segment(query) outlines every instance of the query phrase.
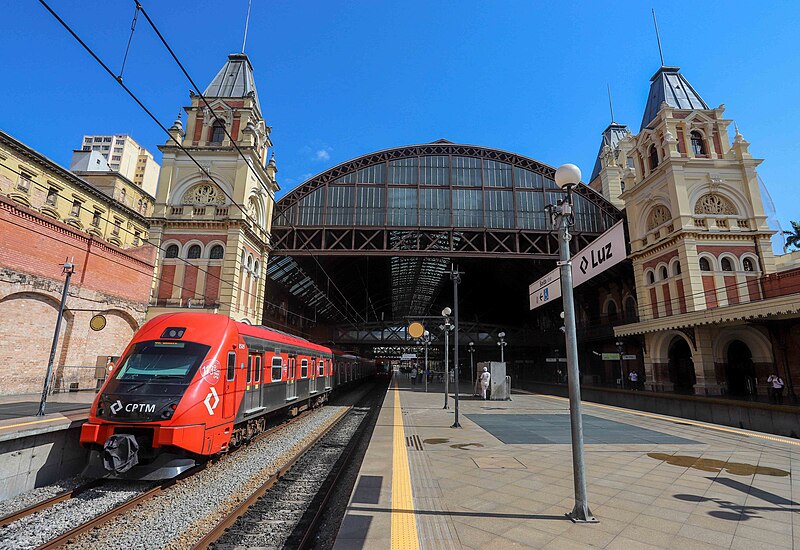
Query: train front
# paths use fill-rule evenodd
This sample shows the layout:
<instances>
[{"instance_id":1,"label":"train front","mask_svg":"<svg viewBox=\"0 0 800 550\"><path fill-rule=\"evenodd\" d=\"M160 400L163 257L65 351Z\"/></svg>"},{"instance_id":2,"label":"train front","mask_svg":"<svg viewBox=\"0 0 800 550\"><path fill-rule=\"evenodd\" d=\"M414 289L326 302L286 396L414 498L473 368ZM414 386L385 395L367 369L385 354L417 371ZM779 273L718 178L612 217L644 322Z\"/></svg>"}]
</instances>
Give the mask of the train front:
<instances>
[{"instance_id":1,"label":"train front","mask_svg":"<svg viewBox=\"0 0 800 550\"><path fill-rule=\"evenodd\" d=\"M224 449L230 436L231 419L225 421L221 404L225 396L225 374L222 367L238 347L238 334L233 323L227 316L201 313L178 313L159 316L148 322L138 331L112 371L94 402L88 420L82 427L80 441L90 448L90 460L85 475L120 477L135 479L164 479L173 477L195 465L198 459Z\"/></svg>"}]
</instances>

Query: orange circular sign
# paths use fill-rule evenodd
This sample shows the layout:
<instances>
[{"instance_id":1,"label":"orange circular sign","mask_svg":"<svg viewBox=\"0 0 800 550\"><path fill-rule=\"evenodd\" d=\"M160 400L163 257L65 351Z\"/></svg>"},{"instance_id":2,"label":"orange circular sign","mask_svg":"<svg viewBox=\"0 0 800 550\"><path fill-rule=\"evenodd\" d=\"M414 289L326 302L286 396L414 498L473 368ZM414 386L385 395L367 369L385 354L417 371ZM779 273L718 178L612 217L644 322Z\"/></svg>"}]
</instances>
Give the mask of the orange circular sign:
<instances>
[{"instance_id":1,"label":"orange circular sign","mask_svg":"<svg viewBox=\"0 0 800 550\"><path fill-rule=\"evenodd\" d=\"M408 334L413 338L421 338L424 333L424 326L419 322L412 322L408 327Z\"/></svg>"}]
</instances>

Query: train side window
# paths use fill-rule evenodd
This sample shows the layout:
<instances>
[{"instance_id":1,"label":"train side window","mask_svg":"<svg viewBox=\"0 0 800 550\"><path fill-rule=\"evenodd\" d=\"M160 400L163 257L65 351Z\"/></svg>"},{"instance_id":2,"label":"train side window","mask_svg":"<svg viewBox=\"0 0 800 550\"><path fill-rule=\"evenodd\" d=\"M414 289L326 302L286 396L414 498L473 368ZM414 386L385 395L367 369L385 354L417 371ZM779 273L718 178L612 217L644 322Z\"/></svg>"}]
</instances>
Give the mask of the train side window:
<instances>
[{"instance_id":1,"label":"train side window","mask_svg":"<svg viewBox=\"0 0 800 550\"><path fill-rule=\"evenodd\" d=\"M318 376L322 378L325 374L325 360L323 359L319 359L318 366Z\"/></svg>"},{"instance_id":2,"label":"train side window","mask_svg":"<svg viewBox=\"0 0 800 550\"><path fill-rule=\"evenodd\" d=\"M246 384L250 384L252 380L252 367L253 357L249 355L248 354L247 363L247 369Z\"/></svg>"},{"instance_id":3,"label":"train side window","mask_svg":"<svg viewBox=\"0 0 800 550\"><path fill-rule=\"evenodd\" d=\"M260 355L255 357L255 367L254 382L259 384L261 380L262 360Z\"/></svg>"},{"instance_id":4,"label":"train side window","mask_svg":"<svg viewBox=\"0 0 800 550\"><path fill-rule=\"evenodd\" d=\"M272 372L271 376L273 381L280 381L282 377L282 359L279 355L272 358Z\"/></svg>"},{"instance_id":5,"label":"train side window","mask_svg":"<svg viewBox=\"0 0 800 550\"><path fill-rule=\"evenodd\" d=\"M301 362L301 378L307 378L308 376L308 359L302 359Z\"/></svg>"},{"instance_id":6,"label":"train side window","mask_svg":"<svg viewBox=\"0 0 800 550\"><path fill-rule=\"evenodd\" d=\"M234 380L236 367L236 352L229 352L228 355L226 377L227 381L231 381Z\"/></svg>"}]
</instances>

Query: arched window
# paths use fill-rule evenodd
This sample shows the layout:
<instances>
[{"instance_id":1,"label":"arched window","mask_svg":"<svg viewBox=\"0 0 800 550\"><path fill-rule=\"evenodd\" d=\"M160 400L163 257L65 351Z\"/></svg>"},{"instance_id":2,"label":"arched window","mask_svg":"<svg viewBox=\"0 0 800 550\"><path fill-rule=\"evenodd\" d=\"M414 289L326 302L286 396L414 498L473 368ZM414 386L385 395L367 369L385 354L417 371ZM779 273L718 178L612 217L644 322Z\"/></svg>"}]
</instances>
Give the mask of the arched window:
<instances>
[{"instance_id":1,"label":"arched window","mask_svg":"<svg viewBox=\"0 0 800 550\"><path fill-rule=\"evenodd\" d=\"M122 188L120 192L120 202L124 204L125 204L127 192L126 189Z\"/></svg>"},{"instance_id":2,"label":"arched window","mask_svg":"<svg viewBox=\"0 0 800 550\"><path fill-rule=\"evenodd\" d=\"M676 261L673 267L673 275L680 275L681 273L681 265L679 261Z\"/></svg>"},{"instance_id":3,"label":"arched window","mask_svg":"<svg viewBox=\"0 0 800 550\"><path fill-rule=\"evenodd\" d=\"M254 276L257 278L259 275L260 267L260 263L256 260L254 263L253 270Z\"/></svg>"},{"instance_id":4,"label":"arched window","mask_svg":"<svg viewBox=\"0 0 800 550\"><path fill-rule=\"evenodd\" d=\"M742 262L743 266L743 270L746 271L750 272L754 271L754 266L752 260L749 258L744 258Z\"/></svg>"},{"instance_id":5,"label":"arched window","mask_svg":"<svg viewBox=\"0 0 800 550\"><path fill-rule=\"evenodd\" d=\"M225 137L225 124L221 120L217 119L214 123L211 130L211 137L210 142L215 143L222 143Z\"/></svg>"},{"instance_id":6,"label":"arched window","mask_svg":"<svg viewBox=\"0 0 800 550\"><path fill-rule=\"evenodd\" d=\"M659 163L658 153L655 145L651 145L648 152L649 161L650 167L650 171L655 170Z\"/></svg>"},{"instance_id":7,"label":"arched window","mask_svg":"<svg viewBox=\"0 0 800 550\"><path fill-rule=\"evenodd\" d=\"M655 278L654 273L653 271L648 271L647 276L647 280L648 284L652 284L655 282Z\"/></svg>"},{"instance_id":8,"label":"arched window","mask_svg":"<svg viewBox=\"0 0 800 550\"><path fill-rule=\"evenodd\" d=\"M607 316L609 320L616 320L618 312L617 309L615 302L611 301L608 303L607 310Z\"/></svg>"},{"instance_id":9,"label":"arched window","mask_svg":"<svg viewBox=\"0 0 800 550\"><path fill-rule=\"evenodd\" d=\"M165 255L166 258L177 258L179 253L179 249L178 245L174 244L171 244L166 248Z\"/></svg>"},{"instance_id":10,"label":"arched window","mask_svg":"<svg viewBox=\"0 0 800 550\"><path fill-rule=\"evenodd\" d=\"M722 258L720 264L722 271L733 271L732 266L730 259L726 257L727 258Z\"/></svg>"},{"instance_id":11,"label":"arched window","mask_svg":"<svg viewBox=\"0 0 800 550\"><path fill-rule=\"evenodd\" d=\"M246 268L251 271L253 263L253 259L252 255L248 255L247 257L246 264Z\"/></svg>"},{"instance_id":12,"label":"arched window","mask_svg":"<svg viewBox=\"0 0 800 550\"><path fill-rule=\"evenodd\" d=\"M660 270L660 276L661 280L664 280L668 278L668 271L666 266L662 266Z\"/></svg>"},{"instance_id":13,"label":"arched window","mask_svg":"<svg viewBox=\"0 0 800 550\"><path fill-rule=\"evenodd\" d=\"M705 144L703 137L701 133L695 130L696 131L691 131L691 145L694 156L704 156L707 154Z\"/></svg>"},{"instance_id":14,"label":"arched window","mask_svg":"<svg viewBox=\"0 0 800 550\"><path fill-rule=\"evenodd\" d=\"M711 271L711 269L710 264L707 258L704 257L699 259L699 266L701 271Z\"/></svg>"},{"instance_id":15,"label":"arched window","mask_svg":"<svg viewBox=\"0 0 800 550\"><path fill-rule=\"evenodd\" d=\"M210 256L209 254L210 259L222 259L224 255L224 249L222 245L215 245L211 248L210 252Z\"/></svg>"},{"instance_id":16,"label":"arched window","mask_svg":"<svg viewBox=\"0 0 800 550\"><path fill-rule=\"evenodd\" d=\"M635 318L637 313L637 309L635 300L632 296L628 296L624 302L624 308L626 319L631 319Z\"/></svg>"},{"instance_id":17,"label":"arched window","mask_svg":"<svg viewBox=\"0 0 800 550\"><path fill-rule=\"evenodd\" d=\"M197 259L201 257L201 248L199 245L195 244L189 247L187 254L187 258L190 259Z\"/></svg>"}]
</instances>

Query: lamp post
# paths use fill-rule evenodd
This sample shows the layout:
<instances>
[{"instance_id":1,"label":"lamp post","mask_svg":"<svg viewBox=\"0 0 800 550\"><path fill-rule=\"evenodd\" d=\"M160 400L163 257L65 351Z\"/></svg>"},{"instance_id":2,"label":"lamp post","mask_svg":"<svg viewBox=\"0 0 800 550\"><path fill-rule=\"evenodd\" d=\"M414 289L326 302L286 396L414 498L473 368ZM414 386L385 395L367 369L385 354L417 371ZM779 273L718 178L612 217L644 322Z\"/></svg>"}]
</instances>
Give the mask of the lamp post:
<instances>
[{"instance_id":1,"label":"lamp post","mask_svg":"<svg viewBox=\"0 0 800 550\"><path fill-rule=\"evenodd\" d=\"M428 390L428 376L429 372L428 361L428 347L431 339L430 336L430 332L426 329L423 334L423 341L425 349L425 361L424 365L425 373L424 371L425 389L426 394Z\"/></svg>"},{"instance_id":2,"label":"lamp post","mask_svg":"<svg viewBox=\"0 0 800 550\"><path fill-rule=\"evenodd\" d=\"M475 352L474 346L474 342L470 341L468 344L468 352L470 355L470 366L471 382L473 389L475 393L475 379L474 375L475 375L473 358L474 350ZM473 397L475 395L473 392Z\"/></svg>"},{"instance_id":3,"label":"lamp post","mask_svg":"<svg viewBox=\"0 0 800 550\"><path fill-rule=\"evenodd\" d=\"M497 343L498 346L500 346L501 358L501 363L505 362L504 361L504 348L507 344L504 339L506 335L505 332L499 332L498 335L499 340Z\"/></svg>"},{"instance_id":4,"label":"lamp post","mask_svg":"<svg viewBox=\"0 0 800 550\"><path fill-rule=\"evenodd\" d=\"M619 357L620 372L622 389L625 389L625 380L626 378L624 370L623 362L623 358L624 342L620 341L616 341L615 345L616 345L618 351Z\"/></svg>"},{"instance_id":5,"label":"lamp post","mask_svg":"<svg viewBox=\"0 0 800 550\"><path fill-rule=\"evenodd\" d=\"M444 404L443 409L448 409L449 373L449 333L451 326L449 317L452 311L449 307L445 307L441 313L444 319L444 324L439 326L444 332L445 343L444 356Z\"/></svg>"},{"instance_id":6,"label":"lamp post","mask_svg":"<svg viewBox=\"0 0 800 550\"><path fill-rule=\"evenodd\" d=\"M562 297L563 297L568 376L568 384L570 411L575 502L573 510L566 515L575 523L594 523L598 520L591 514L588 504L583 446L582 418L575 313L569 243L571 238L570 228L574 223L572 196L574 187L580 183L581 173L578 167L572 164L564 164L555 173L556 184L566 191L566 197L555 205L547 205L546 210L550 215L554 228L558 230L560 255L560 273Z\"/></svg>"},{"instance_id":7,"label":"lamp post","mask_svg":"<svg viewBox=\"0 0 800 550\"><path fill-rule=\"evenodd\" d=\"M451 270L450 277L453 282L454 312L454 378L455 390L454 394L455 406L454 422L451 428L461 428L459 421L459 329L458 286L461 281L461 275L456 266L451 265Z\"/></svg>"}]
</instances>

